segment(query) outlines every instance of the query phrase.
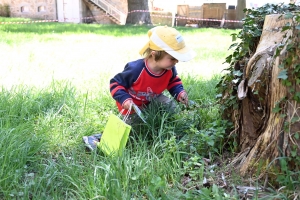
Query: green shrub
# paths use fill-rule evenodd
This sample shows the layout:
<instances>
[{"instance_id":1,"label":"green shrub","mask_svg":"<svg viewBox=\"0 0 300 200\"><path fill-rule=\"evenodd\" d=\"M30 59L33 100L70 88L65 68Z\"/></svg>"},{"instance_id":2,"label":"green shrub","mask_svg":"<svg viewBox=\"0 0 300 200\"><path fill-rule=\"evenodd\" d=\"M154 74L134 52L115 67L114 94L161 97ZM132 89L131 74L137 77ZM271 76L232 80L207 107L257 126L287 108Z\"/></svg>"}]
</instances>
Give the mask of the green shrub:
<instances>
[{"instance_id":1,"label":"green shrub","mask_svg":"<svg viewBox=\"0 0 300 200\"><path fill-rule=\"evenodd\" d=\"M5 5L1 5L0 3L0 16L5 17L10 17L10 9L9 5L3 4Z\"/></svg>"}]
</instances>

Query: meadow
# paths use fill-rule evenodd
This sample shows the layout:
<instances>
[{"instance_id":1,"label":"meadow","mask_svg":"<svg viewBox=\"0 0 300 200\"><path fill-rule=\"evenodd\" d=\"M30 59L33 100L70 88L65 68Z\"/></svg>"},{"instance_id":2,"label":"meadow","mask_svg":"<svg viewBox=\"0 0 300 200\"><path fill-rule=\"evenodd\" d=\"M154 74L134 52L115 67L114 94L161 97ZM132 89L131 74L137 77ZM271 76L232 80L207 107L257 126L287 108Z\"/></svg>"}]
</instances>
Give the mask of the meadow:
<instances>
[{"instance_id":1,"label":"meadow","mask_svg":"<svg viewBox=\"0 0 300 200\"><path fill-rule=\"evenodd\" d=\"M82 141L82 136L102 132L111 113L118 114L115 104L109 93L109 80L117 73L122 71L126 63L140 58L139 51L147 40L147 32L152 26L121 26L90 24L30 23L26 24L0 24L0 152L1 163L0 176L0 199L236 199L237 193L225 191L212 181L211 187L203 187L204 180L217 176L207 168L207 160L213 161L222 155L224 141L227 134L226 129L232 125L221 119L216 99L217 92L215 88L223 71L227 66L223 64L226 57L232 52L228 49L232 42L231 35L239 30L203 28L196 28L177 27L185 39L187 45L197 51L197 57L191 61L178 63L177 70L191 99L196 103L194 107L188 108L179 105L180 112L172 115L164 112L157 114L157 108L153 108L147 115L153 119L149 125L144 125L133 131L122 156L111 158L98 151L88 153ZM10 20L0 17L0 22ZM12 19L16 21L25 19Z\"/></svg>"}]
</instances>

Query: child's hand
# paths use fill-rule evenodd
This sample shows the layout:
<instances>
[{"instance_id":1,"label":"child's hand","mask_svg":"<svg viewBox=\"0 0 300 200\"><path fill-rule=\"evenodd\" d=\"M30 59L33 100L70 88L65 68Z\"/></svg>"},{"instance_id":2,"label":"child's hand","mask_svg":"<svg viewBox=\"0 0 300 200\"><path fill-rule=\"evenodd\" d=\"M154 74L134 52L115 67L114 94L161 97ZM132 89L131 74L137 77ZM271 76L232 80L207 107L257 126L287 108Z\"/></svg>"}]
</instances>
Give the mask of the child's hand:
<instances>
[{"instance_id":1,"label":"child's hand","mask_svg":"<svg viewBox=\"0 0 300 200\"><path fill-rule=\"evenodd\" d=\"M123 106L123 109L129 110L131 106L133 103L134 102L130 99L131 100L128 100L124 102L122 108Z\"/></svg>"},{"instance_id":2,"label":"child's hand","mask_svg":"<svg viewBox=\"0 0 300 200\"><path fill-rule=\"evenodd\" d=\"M184 91L185 92L181 92L179 98L178 97L179 102L180 102L186 105L187 107L188 105L188 96L186 92Z\"/></svg>"}]
</instances>

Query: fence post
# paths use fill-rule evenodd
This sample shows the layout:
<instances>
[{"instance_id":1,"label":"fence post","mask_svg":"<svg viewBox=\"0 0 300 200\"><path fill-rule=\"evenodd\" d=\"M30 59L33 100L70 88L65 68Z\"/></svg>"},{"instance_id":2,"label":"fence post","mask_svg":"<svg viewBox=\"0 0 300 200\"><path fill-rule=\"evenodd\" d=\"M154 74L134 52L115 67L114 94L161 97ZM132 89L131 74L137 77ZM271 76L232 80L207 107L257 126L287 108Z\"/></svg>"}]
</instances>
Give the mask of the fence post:
<instances>
[{"instance_id":1,"label":"fence post","mask_svg":"<svg viewBox=\"0 0 300 200\"><path fill-rule=\"evenodd\" d=\"M175 11L173 9L172 14L172 24L171 22L172 26L173 27L175 23Z\"/></svg>"}]
</instances>

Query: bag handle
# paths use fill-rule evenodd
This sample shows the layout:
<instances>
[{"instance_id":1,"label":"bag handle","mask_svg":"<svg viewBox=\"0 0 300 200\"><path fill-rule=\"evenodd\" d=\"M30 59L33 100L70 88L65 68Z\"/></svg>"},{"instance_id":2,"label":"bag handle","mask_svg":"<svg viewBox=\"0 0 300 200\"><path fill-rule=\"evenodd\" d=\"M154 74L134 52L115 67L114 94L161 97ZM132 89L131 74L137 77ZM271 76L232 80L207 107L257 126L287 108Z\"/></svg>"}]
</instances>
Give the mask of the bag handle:
<instances>
[{"instance_id":1,"label":"bag handle","mask_svg":"<svg viewBox=\"0 0 300 200\"><path fill-rule=\"evenodd\" d=\"M123 118L123 120L125 123L128 118L132 109L132 106L133 102L132 104L131 102L130 107L127 111L127 112ZM122 109L118 116L120 119L123 112L125 109Z\"/></svg>"}]
</instances>

